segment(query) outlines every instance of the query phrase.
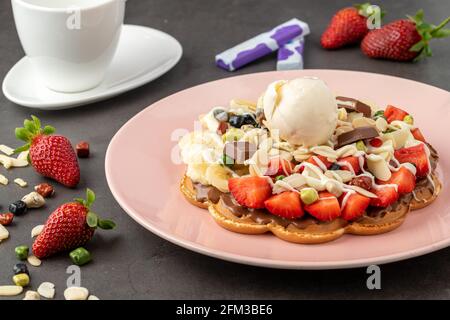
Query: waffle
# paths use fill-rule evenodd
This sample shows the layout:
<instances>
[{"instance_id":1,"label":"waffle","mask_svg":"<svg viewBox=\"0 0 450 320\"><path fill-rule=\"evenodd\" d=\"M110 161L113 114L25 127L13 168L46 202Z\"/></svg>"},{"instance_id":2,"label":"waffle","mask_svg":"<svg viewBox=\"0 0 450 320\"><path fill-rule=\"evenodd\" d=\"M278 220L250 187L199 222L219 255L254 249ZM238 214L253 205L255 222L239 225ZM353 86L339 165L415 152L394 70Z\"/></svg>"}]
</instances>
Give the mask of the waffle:
<instances>
[{"instance_id":1,"label":"waffle","mask_svg":"<svg viewBox=\"0 0 450 320\"><path fill-rule=\"evenodd\" d=\"M420 209L432 203L437 197L441 190L441 183L434 172L431 176L434 186L434 193L430 188L430 184L426 179L419 181L413 193L404 195L394 204L387 208L376 208L372 207L360 218L352 223L338 218L330 222L321 222L313 218L304 218L296 220L290 220L275 216L264 210L254 210L245 208L236 203L231 195L222 193L210 187L200 186L200 191L187 175L183 177L179 189L190 203L200 208L207 209L217 224L226 229L235 232L245 234L261 234L270 232L281 239L290 242L304 244L315 244L327 242L334 240L345 234L364 235L374 235L388 232L400 226L410 211ZM212 200L207 198L207 190Z\"/></svg>"}]
</instances>

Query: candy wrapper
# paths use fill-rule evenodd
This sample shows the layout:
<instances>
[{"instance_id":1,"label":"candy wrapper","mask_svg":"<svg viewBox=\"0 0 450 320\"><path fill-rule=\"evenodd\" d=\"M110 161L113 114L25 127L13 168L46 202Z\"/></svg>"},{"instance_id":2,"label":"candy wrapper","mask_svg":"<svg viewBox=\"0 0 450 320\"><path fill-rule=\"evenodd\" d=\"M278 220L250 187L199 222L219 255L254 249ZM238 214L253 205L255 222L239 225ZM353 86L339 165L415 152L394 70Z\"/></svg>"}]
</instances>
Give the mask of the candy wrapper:
<instances>
[{"instance_id":1,"label":"candy wrapper","mask_svg":"<svg viewBox=\"0 0 450 320\"><path fill-rule=\"evenodd\" d=\"M305 41L304 37L299 37L287 43L280 48L278 52L277 65L277 70L290 70L303 69L303 57L304 45Z\"/></svg>"},{"instance_id":2,"label":"candy wrapper","mask_svg":"<svg viewBox=\"0 0 450 320\"><path fill-rule=\"evenodd\" d=\"M216 56L216 65L219 67L229 71L233 71L247 64L275 51L294 38L306 36L310 32L308 24L304 22L294 18L276 27L270 31L261 34L240 44L217 55Z\"/></svg>"}]
</instances>

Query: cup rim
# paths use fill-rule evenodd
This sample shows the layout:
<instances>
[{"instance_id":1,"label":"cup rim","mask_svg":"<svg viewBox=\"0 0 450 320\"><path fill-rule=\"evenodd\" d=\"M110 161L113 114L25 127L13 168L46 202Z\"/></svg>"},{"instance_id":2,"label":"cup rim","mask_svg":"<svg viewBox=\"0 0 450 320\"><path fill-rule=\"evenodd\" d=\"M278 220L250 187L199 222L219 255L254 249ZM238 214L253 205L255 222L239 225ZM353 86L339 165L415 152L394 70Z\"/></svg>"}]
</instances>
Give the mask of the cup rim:
<instances>
[{"instance_id":1,"label":"cup rim","mask_svg":"<svg viewBox=\"0 0 450 320\"><path fill-rule=\"evenodd\" d=\"M53 8L32 4L28 2L25 0L11 0L14 2L29 9L30 9L43 12L62 12L66 13L68 9L72 8L69 6L65 8ZM117 1L121 1L126 2L126 0L103 0L103 2L95 4L90 4L82 7L81 10L89 10L98 8L112 2Z\"/></svg>"}]
</instances>

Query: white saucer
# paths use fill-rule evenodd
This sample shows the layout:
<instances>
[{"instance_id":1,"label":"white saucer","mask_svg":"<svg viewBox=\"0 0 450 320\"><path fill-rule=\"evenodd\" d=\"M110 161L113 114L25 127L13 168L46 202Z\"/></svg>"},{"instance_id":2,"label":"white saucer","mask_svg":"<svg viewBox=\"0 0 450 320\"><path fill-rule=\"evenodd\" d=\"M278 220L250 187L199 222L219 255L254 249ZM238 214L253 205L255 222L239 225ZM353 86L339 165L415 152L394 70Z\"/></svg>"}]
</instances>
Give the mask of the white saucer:
<instances>
[{"instance_id":1,"label":"white saucer","mask_svg":"<svg viewBox=\"0 0 450 320\"><path fill-rule=\"evenodd\" d=\"M182 48L179 42L171 36L163 32L142 26L124 25L116 54L107 73L105 80L96 88L80 93L60 93L52 91L43 85L34 71L27 57L22 58L9 72L4 79L2 88L5 96L11 101L17 104L28 107L49 110L55 110L69 108L83 105L115 96L140 86L157 78L168 71L177 64L182 55Z\"/></svg>"}]
</instances>

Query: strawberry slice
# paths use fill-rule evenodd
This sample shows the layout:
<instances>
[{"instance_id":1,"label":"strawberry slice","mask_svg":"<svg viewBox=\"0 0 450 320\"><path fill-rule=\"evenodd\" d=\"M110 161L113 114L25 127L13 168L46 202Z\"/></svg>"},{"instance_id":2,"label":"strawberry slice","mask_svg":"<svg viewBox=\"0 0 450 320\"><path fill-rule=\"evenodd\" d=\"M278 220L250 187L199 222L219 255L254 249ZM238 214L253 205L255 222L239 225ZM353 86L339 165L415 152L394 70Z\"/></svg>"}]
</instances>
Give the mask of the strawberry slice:
<instances>
[{"instance_id":1,"label":"strawberry slice","mask_svg":"<svg viewBox=\"0 0 450 320\"><path fill-rule=\"evenodd\" d=\"M264 208L264 201L268 199L272 194L272 189L269 183L265 178L259 177L243 177L241 178L231 178L228 180L228 184L230 191L236 200L240 205L245 206L251 208Z\"/></svg>"},{"instance_id":2,"label":"strawberry slice","mask_svg":"<svg viewBox=\"0 0 450 320\"><path fill-rule=\"evenodd\" d=\"M374 138L369 142L372 147L376 147L377 148L382 146L383 142L380 138Z\"/></svg>"},{"instance_id":3,"label":"strawberry slice","mask_svg":"<svg viewBox=\"0 0 450 320\"><path fill-rule=\"evenodd\" d=\"M416 128L411 131L411 132L414 138L417 140L425 143L426 141L424 137L419 128Z\"/></svg>"},{"instance_id":4,"label":"strawberry slice","mask_svg":"<svg viewBox=\"0 0 450 320\"><path fill-rule=\"evenodd\" d=\"M271 176L285 175L287 176L291 174L292 174L293 165L288 160L280 158L281 157L277 157L269 160L268 170L264 175Z\"/></svg>"},{"instance_id":5,"label":"strawberry slice","mask_svg":"<svg viewBox=\"0 0 450 320\"><path fill-rule=\"evenodd\" d=\"M290 219L294 219L302 217L304 214L301 203L299 194L297 192L289 191L273 196L264 202L265 206L269 212L275 215Z\"/></svg>"},{"instance_id":6,"label":"strawberry slice","mask_svg":"<svg viewBox=\"0 0 450 320\"><path fill-rule=\"evenodd\" d=\"M314 156L316 157L325 165L327 169L331 167L332 163L333 162L329 162L326 157L319 155ZM308 162L320 168L322 168L321 165L318 164L314 158L315 157L311 157L305 162Z\"/></svg>"},{"instance_id":7,"label":"strawberry slice","mask_svg":"<svg viewBox=\"0 0 450 320\"><path fill-rule=\"evenodd\" d=\"M426 152L424 144L418 144L418 145L406 148L402 148L394 152L395 158L401 163L407 162L411 163L416 166L417 171L416 176L419 177L425 177L429 172L429 165L428 156Z\"/></svg>"},{"instance_id":8,"label":"strawberry slice","mask_svg":"<svg viewBox=\"0 0 450 320\"><path fill-rule=\"evenodd\" d=\"M342 218L348 221L352 221L362 216L369 205L371 200L370 199L370 198L364 196L358 193L352 193L348 198L342 211Z\"/></svg>"},{"instance_id":9,"label":"strawberry slice","mask_svg":"<svg viewBox=\"0 0 450 320\"><path fill-rule=\"evenodd\" d=\"M411 172L411 171L404 167L400 167L400 168L397 172L393 172L391 177L386 183L382 182L382 184L394 184L398 185L398 192L401 193L409 193L413 191L415 187L416 183L416 179L415 177Z\"/></svg>"},{"instance_id":10,"label":"strawberry slice","mask_svg":"<svg viewBox=\"0 0 450 320\"><path fill-rule=\"evenodd\" d=\"M397 201L399 196L398 192L396 191L394 187L387 186L382 188L376 189L372 189L371 192L378 196L376 197L378 198L372 198L370 202L370 205L378 207L387 207L391 204Z\"/></svg>"},{"instance_id":11,"label":"strawberry slice","mask_svg":"<svg viewBox=\"0 0 450 320\"><path fill-rule=\"evenodd\" d=\"M340 216L341 215L340 206L337 198L333 194L326 192L319 192L319 199L315 202L313 204L307 205L304 207L307 212L316 218L321 221L330 221Z\"/></svg>"},{"instance_id":12,"label":"strawberry slice","mask_svg":"<svg viewBox=\"0 0 450 320\"><path fill-rule=\"evenodd\" d=\"M346 162L350 164L356 174L358 174L361 170L358 157L351 156L343 158L339 159L338 158L338 162ZM349 167L345 165L344 164L341 168L342 170L346 170L351 171Z\"/></svg>"},{"instance_id":13,"label":"strawberry slice","mask_svg":"<svg viewBox=\"0 0 450 320\"><path fill-rule=\"evenodd\" d=\"M404 117L409 114L407 112L399 108L395 107L391 105L388 105L384 112L384 115L388 123L392 123L391 122L396 120L403 121Z\"/></svg>"}]
</instances>

